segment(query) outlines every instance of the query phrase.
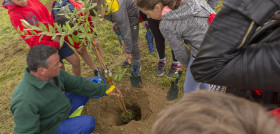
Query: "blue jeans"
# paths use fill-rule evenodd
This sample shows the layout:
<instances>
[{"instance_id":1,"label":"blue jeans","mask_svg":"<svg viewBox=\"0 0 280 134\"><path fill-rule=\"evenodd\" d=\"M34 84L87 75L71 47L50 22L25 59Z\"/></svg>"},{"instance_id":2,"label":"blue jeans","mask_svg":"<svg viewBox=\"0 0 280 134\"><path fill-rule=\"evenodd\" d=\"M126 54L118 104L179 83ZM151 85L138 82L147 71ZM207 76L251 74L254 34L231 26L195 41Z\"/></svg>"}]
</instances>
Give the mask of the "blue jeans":
<instances>
[{"instance_id":1,"label":"blue jeans","mask_svg":"<svg viewBox=\"0 0 280 134\"><path fill-rule=\"evenodd\" d=\"M191 92L196 91L199 89L197 88L201 89L208 90L210 89L210 85L205 83L198 82L197 83L194 79L190 70L190 67L194 59L195 58L191 57L188 65L186 76L185 80L184 87L185 94L187 94Z\"/></svg>"},{"instance_id":2,"label":"blue jeans","mask_svg":"<svg viewBox=\"0 0 280 134\"><path fill-rule=\"evenodd\" d=\"M93 131L95 127L95 121L93 117L91 116L76 116L78 117L68 118L62 122L57 131L57 134L87 134ZM81 106L86 104L89 99L89 97L87 96L81 96L69 93L65 93L66 96L70 99L71 105L72 107L69 115L71 115L75 110Z\"/></svg>"}]
</instances>

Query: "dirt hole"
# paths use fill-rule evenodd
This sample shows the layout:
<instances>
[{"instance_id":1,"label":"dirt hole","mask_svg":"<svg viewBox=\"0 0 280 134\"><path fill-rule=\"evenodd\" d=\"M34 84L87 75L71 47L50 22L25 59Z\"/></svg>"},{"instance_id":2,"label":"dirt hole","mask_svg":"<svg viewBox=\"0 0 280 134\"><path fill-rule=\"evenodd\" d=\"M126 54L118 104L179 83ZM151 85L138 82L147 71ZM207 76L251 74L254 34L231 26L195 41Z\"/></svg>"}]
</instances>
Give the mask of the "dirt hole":
<instances>
[{"instance_id":1,"label":"dirt hole","mask_svg":"<svg viewBox=\"0 0 280 134\"><path fill-rule=\"evenodd\" d=\"M126 107L128 111L129 109L133 111L134 113L134 120L136 121L140 121L141 119L141 109L138 104L135 103L131 105L127 105L126 103ZM123 122L120 117L119 120L116 121L116 126L119 126L127 124L128 123ZM119 110L119 115L120 115L124 112L122 110Z\"/></svg>"}]
</instances>

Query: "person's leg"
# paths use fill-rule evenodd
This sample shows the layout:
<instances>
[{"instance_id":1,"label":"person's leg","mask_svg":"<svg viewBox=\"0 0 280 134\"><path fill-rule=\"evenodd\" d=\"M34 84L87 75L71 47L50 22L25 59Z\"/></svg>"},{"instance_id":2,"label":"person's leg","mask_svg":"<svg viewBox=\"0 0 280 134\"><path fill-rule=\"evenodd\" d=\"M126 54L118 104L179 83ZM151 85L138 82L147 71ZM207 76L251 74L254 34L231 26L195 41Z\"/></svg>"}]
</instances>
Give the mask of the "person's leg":
<instances>
[{"instance_id":1,"label":"person's leg","mask_svg":"<svg viewBox=\"0 0 280 134\"><path fill-rule=\"evenodd\" d=\"M69 118L63 121L59 127L57 131L57 134L88 134L94 130L95 126L95 121L93 117L91 116L76 116L78 117Z\"/></svg>"},{"instance_id":2,"label":"person's leg","mask_svg":"<svg viewBox=\"0 0 280 134\"><path fill-rule=\"evenodd\" d=\"M173 62L178 62L178 61L175 57L174 51L172 50L171 49L172 54L172 58Z\"/></svg>"},{"instance_id":3,"label":"person's leg","mask_svg":"<svg viewBox=\"0 0 280 134\"><path fill-rule=\"evenodd\" d=\"M179 66L179 62L175 59L175 56L173 51L170 52L172 52L172 56L173 60L171 66L171 67L167 75L169 77L170 77L177 73L177 70Z\"/></svg>"},{"instance_id":4,"label":"person's leg","mask_svg":"<svg viewBox=\"0 0 280 134\"><path fill-rule=\"evenodd\" d=\"M71 110L69 115L71 115L75 110L81 106L85 105L89 99L89 96L82 96L70 93L65 93L65 95L69 98L71 105Z\"/></svg>"},{"instance_id":5,"label":"person's leg","mask_svg":"<svg viewBox=\"0 0 280 134\"><path fill-rule=\"evenodd\" d=\"M157 73L155 73L159 76L162 76L164 73L164 68L166 63L165 54L165 40L159 29L159 25L160 21L158 20L156 20L148 18L148 20L147 18L148 24L154 37L157 51L159 60L157 69Z\"/></svg>"},{"instance_id":6,"label":"person's leg","mask_svg":"<svg viewBox=\"0 0 280 134\"><path fill-rule=\"evenodd\" d=\"M138 76L139 73L141 69L141 66L140 61L141 63L140 57L140 53L138 41L139 33L139 25L134 25L136 26L131 27L132 45L133 45L132 48L132 59L133 65L134 75Z\"/></svg>"},{"instance_id":7,"label":"person's leg","mask_svg":"<svg viewBox=\"0 0 280 134\"><path fill-rule=\"evenodd\" d=\"M80 51L76 51L81 55L82 59L86 62L86 64L90 65L89 66L92 70L96 70L97 68L93 62L89 54L86 49L86 47L82 46L81 45Z\"/></svg>"},{"instance_id":8,"label":"person's leg","mask_svg":"<svg viewBox=\"0 0 280 134\"><path fill-rule=\"evenodd\" d=\"M187 94L194 91L197 91L199 86L200 86L201 83L200 82L196 82L194 79L190 70L190 67L194 59L195 58L191 57L188 65L186 76L185 80L184 87L185 94Z\"/></svg>"},{"instance_id":9,"label":"person's leg","mask_svg":"<svg viewBox=\"0 0 280 134\"><path fill-rule=\"evenodd\" d=\"M210 90L211 86L210 88L210 84L204 83L200 83L199 89L202 90ZM223 86L220 86L220 88L223 88Z\"/></svg>"},{"instance_id":10,"label":"person's leg","mask_svg":"<svg viewBox=\"0 0 280 134\"><path fill-rule=\"evenodd\" d=\"M72 55L65 58L72 66L72 72L75 74L73 75L80 76L81 76L81 73L80 60L79 58L75 53L73 54Z\"/></svg>"},{"instance_id":11,"label":"person's leg","mask_svg":"<svg viewBox=\"0 0 280 134\"><path fill-rule=\"evenodd\" d=\"M86 63L86 65L87 63L92 70L93 70L94 76L95 77L99 76L99 73L97 68L93 62L88 52L87 51L86 47L85 46L81 46L81 48L75 50L80 54L80 55L82 58Z\"/></svg>"},{"instance_id":12,"label":"person's leg","mask_svg":"<svg viewBox=\"0 0 280 134\"><path fill-rule=\"evenodd\" d=\"M147 20L148 22L149 28L150 28L155 40L156 48L158 53L159 59L165 59L165 40L159 29L159 27L160 21L158 20L156 20L148 18Z\"/></svg>"},{"instance_id":13,"label":"person's leg","mask_svg":"<svg viewBox=\"0 0 280 134\"><path fill-rule=\"evenodd\" d=\"M74 52L67 44L65 41L62 48L58 50L59 52L60 59L62 62L62 59L66 59L72 66L72 72L75 74L73 75L80 76L81 76L80 60L79 58Z\"/></svg>"}]
</instances>

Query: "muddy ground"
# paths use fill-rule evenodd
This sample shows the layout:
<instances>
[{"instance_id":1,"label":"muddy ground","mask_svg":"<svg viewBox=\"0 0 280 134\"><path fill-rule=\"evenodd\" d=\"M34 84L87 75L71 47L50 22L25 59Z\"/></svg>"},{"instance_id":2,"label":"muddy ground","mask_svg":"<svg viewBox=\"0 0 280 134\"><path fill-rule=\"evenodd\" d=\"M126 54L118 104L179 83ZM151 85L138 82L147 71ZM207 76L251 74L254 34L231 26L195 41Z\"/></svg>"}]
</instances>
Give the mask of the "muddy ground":
<instances>
[{"instance_id":1,"label":"muddy ground","mask_svg":"<svg viewBox=\"0 0 280 134\"><path fill-rule=\"evenodd\" d=\"M132 121L126 124L121 121L120 116L122 111L118 100L113 97L104 97L96 99L91 98L86 106L83 115L89 115L93 116L96 120L96 127L94 132L99 132L103 134L150 134L152 125L157 117L158 112L162 110L165 107L175 102L166 101L166 93L161 89L157 86L151 83L143 83L143 88L134 88L130 86L129 78L121 83L117 83L116 86L121 90L124 97L123 98L127 108L134 110L135 114L135 120Z\"/></svg>"}]
</instances>

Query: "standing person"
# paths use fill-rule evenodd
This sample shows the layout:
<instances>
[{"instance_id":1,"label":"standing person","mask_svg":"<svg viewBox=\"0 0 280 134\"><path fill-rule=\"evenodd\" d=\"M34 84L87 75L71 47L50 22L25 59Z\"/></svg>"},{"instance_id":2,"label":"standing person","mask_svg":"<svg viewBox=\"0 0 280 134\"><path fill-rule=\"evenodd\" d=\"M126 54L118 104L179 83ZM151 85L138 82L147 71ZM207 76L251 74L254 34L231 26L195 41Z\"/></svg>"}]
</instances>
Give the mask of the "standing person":
<instances>
[{"instance_id":1,"label":"standing person","mask_svg":"<svg viewBox=\"0 0 280 134\"><path fill-rule=\"evenodd\" d=\"M143 13L140 10L140 14L142 18L142 22L144 26L147 24L151 30L155 39L156 47L158 55L158 58L159 60L156 74L159 76L161 76L164 74L164 70L166 62L165 53L165 40L162 34L161 33L159 28L160 20L156 20L151 18L147 18L147 16ZM172 59L173 61L171 65L171 67L167 75L169 77L170 77L176 73L179 65L179 63L176 59L173 50L171 50L172 55Z\"/></svg>"},{"instance_id":2,"label":"standing person","mask_svg":"<svg viewBox=\"0 0 280 134\"><path fill-rule=\"evenodd\" d=\"M78 9L80 9L84 7L81 3L76 2L73 0L61 0L59 4L56 0L52 5L52 11L51 15L57 23L61 25L65 25L67 21L71 21L65 16L66 9L65 6L68 6L69 12L73 12L75 8ZM86 46L87 44L80 46L80 43L78 43L74 42L74 46L73 46L78 54L80 54L82 58L89 66L93 71L95 77L100 76L100 70L96 67L87 51ZM93 38L93 41L96 46L99 53L103 61L104 61L104 59L103 54L99 45L98 42L97 38ZM87 19L90 24L91 27L94 28L93 19L92 21L91 15L95 15L93 14L91 14ZM95 8L92 10L96 10L98 12L99 9L98 8L100 5L101 4L97 2L97 4ZM106 67L107 71L109 71L109 75L111 75L111 73L107 66ZM70 44L68 40L68 38L65 38L67 43ZM93 52L96 54L94 47L92 47ZM97 34L95 33L91 33L94 34L97 36Z\"/></svg>"},{"instance_id":3,"label":"standing person","mask_svg":"<svg viewBox=\"0 0 280 134\"><path fill-rule=\"evenodd\" d=\"M208 21L209 16L214 13L213 9L203 0L200 1L194 0L137 0L137 5L141 11L149 17L154 19L161 20L159 28L162 34L166 40L170 47L174 52L176 58L180 63L182 67L187 68L187 72L185 81L184 86L185 94L198 90L198 88L207 90L210 88L209 84L197 82L193 79L192 73L190 71L190 66L193 60L198 52L201 43L209 26ZM190 45L190 52L189 52L184 43Z\"/></svg>"},{"instance_id":4,"label":"standing person","mask_svg":"<svg viewBox=\"0 0 280 134\"><path fill-rule=\"evenodd\" d=\"M140 53L138 41L139 33L139 11L136 6L134 2L134 0L106 0L106 4L107 10L105 14L104 18L112 22L114 28L114 25L118 25L119 30L124 39L125 48L126 54L126 61L124 61L123 66L128 66L128 61L132 61L133 65L133 72L132 72L134 76L138 76L141 69L140 58Z\"/></svg>"},{"instance_id":5,"label":"standing person","mask_svg":"<svg viewBox=\"0 0 280 134\"><path fill-rule=\"evenodd\" d=\"M46 7L38 0L4 0L4 1L1 6L9 10L8 11L10 18L11 22L15 29L21 28L19 29L23 32L23 29L27 29L27 28L23 26L20 20L25 20L30 23L29 24L38 26L39 22L43 23L47 28L49 24L53 26L54 21L52 17L50 15ZM28 34L22 35L21 36L24 40L30 47L31 48L36 45L40 44L44 44L57 48L59 51L60 60L65 59L72 65L72 72L77 76L81 76L80 60L79 58L74 52L67 44L63 44L63 46L60 46L59 41L60 37L58 35L53 41L51 36L43 36L40 42L39 40L40 36L32 35L32 37L27 39L24 39L29 35ZM41 33L38 30L37 33Z\"/></svg>"},{"instance_id":6,"label":"standing person","mask_svg":"<svg viewBox=\"0 0 280 134\"><path fill-rule=\"evenodd\" d=\"M117 89L118 93L108 91L108 86L104 84L97 84L86 78L74 76L67 73L60 69L62 65L59 59L58 53L56 48L46 45L37 45L31 48L27 56L27 62L28 66L24 71L24 76L15 90L12 97L10 109L14 117L14 134L23 133L39 133L52 134L56 133L61 134L76 134L80 133L87 134L93 131L95 127L95 119L91 116L78 116L70 118L69 117L73 112L75 110L81 106L86 104L90 96L104 96L108 95L112 96L121 97L121 92Z\"/></svg>"}]
</instances>

